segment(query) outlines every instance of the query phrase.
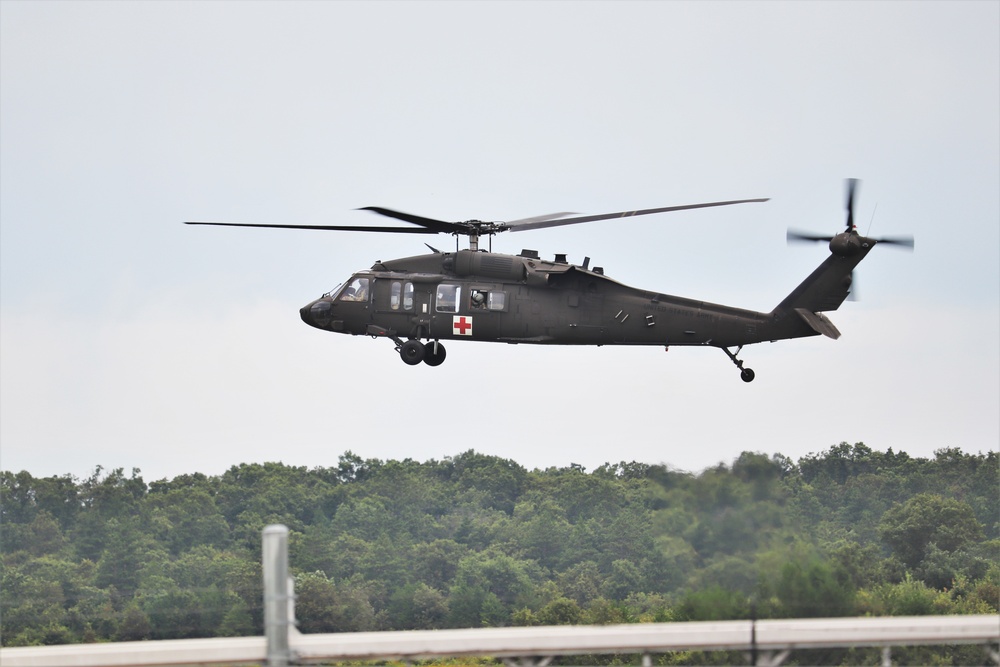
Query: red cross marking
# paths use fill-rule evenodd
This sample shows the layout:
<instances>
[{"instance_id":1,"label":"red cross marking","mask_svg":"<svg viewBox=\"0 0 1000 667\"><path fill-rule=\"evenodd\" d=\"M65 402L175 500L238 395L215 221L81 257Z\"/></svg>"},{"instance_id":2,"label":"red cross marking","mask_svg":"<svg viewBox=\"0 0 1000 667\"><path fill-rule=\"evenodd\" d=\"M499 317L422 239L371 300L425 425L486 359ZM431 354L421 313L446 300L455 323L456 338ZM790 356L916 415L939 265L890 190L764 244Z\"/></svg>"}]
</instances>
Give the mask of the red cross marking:
<instances>
[{"instance_id":1,"label":"red cross marking","mask_svg":"<svg viewBox=\"0 0 1000 667\"><path fill-rule=\"evenodd\" d=\"M471 335L472 324L471 317L469 320L464 316L454 318L453 327L459 335Z\"/></svg>"}]
</instances>

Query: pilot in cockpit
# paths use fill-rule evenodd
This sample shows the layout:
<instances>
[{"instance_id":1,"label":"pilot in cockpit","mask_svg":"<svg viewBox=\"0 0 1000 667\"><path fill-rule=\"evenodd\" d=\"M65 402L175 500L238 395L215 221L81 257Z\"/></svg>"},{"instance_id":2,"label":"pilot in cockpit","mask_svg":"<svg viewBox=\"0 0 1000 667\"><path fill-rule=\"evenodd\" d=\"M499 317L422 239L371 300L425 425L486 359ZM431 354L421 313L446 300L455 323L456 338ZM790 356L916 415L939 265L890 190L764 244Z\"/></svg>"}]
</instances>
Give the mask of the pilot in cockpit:
<instances>
[{"instance_id":1,"label":"pilot in cockpit","mask_svg":"<svg viewBox=\"0 0 1000 667\"><path fill-rule=\"evenodd\" d=\"M366 278L356 278L345 288L340 297L341 301L364 302L368 301L368 294L369 280Z\"/></svg>"}]
</instances>

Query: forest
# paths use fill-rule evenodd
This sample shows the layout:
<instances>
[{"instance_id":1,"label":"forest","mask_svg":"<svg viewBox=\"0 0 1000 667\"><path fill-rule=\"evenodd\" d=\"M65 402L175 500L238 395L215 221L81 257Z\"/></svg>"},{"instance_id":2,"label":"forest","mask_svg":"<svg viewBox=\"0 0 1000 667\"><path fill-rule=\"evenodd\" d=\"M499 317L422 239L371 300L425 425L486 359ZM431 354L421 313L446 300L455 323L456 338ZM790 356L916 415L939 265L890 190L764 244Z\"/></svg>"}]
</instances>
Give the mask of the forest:
<instances>
[{"instance_id":1,"label":"forest","mask_svg":"<svg viewBox=\"0 0 1000 667\"><path fill-rule=\"evenodd\" d=\"M146 483L138 470L96 468L88 479L2 471L0 638L5 646L262 634L261 531L266 524L288 525L300 630L307 633L522 625L630 623L722 619L997 613L1000 602L1000 475L997 452L971 454L947 447L928 459L845 442L798 460L752 452L696 474L635 462L608 463L590 472L577 465L531 471L511 460L470 451L440 460L365 460L347 450L333 467L296 467L275 463L236 465L217 477L196 473ZM961 648L934 658L943 665L962 660ZM862 658L843 655L828 658L852 663Z\"/></svg>"}]
</instances>

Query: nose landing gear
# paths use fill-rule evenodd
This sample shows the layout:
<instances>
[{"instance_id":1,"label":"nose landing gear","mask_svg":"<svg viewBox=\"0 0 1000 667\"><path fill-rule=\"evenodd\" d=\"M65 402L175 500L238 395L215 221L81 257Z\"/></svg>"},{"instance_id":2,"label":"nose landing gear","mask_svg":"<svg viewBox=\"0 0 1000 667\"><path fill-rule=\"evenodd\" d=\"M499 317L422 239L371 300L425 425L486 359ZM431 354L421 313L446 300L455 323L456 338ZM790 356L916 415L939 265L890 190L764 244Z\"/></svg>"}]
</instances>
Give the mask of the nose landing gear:
<instances>
[{"instance_id":1,"label":"nose landing gear","mask_svg":"<svg viewBox=\"0 0 1000 667\"><path fill-rule=\"evenodd\" d=\"M744 368L743 361L738 359L736 355L738 355L742 349L742 344L735 353L730 352L728 348L724 347L721 348L733 362L741 371L741 378L744 382L748 383L753 381L755 377L755 374L753 370L749 368Z\"/></svg>"}]
</instances>

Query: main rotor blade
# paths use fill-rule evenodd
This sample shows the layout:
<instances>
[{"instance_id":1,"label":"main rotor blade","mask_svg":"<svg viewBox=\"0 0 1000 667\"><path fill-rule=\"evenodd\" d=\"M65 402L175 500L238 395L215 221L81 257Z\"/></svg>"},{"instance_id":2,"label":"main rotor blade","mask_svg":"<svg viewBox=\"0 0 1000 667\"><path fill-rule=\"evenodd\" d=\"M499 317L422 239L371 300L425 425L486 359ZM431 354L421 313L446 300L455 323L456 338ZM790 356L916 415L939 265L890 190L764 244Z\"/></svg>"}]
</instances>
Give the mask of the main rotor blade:
<instances>
[{"instance_id":1,"label":"main rotor blade","mask_svg":"<svg viewBox=\"0 0 1000 667\"><path fill-rule=\"evenodd\" d=\"M722 206L746 203L765 202L769 200L768 198L760 198L685 205L595 215L520 223L513 222L506 223L509 231L516 232L535 229L574 224L618 218L623 218L660 213L684 210Z\"/></svg>"},{"instance_id":2,"label":"main rotor blade","mask_svg":"<svg viewBox=\"0 0 1000 667\"><path fill-rule=\"evenodd\" d=\"M424 228L384 227L360 226L332 226L310 225L273 224L251 223L215 222L190 221L183 224L200 225L244 227L320 230L374 232L403 233L418 234L430 234L439 233L435 230Z\"/></svg>"},{"instance_id":3,"label":"main rotor blade","mask_svg":"<svg viewBox=\"0 0 1000 667\"><path fill-rule=\"evenodd\" d=\"M436 233L452 233L464 231L466 228L458 223L442 221L397 211L380 207L363 207L357 210L364 210L371 211L380 215L397 219L424 227Z\"/></svg>"},{"instance_id":4,"label":"main rotor blade","mask_svg":"<svg viewBox=\"0 0 1000 667\"><path fill-rule=\"evenodd\" d=\"M509 221L503 223L509 226L518 226L530 223L543 222L554 220L570 215L575 215L571 212L561 212L559 213L555 213L547 214Z\"/></svg>"}]
</instances>

